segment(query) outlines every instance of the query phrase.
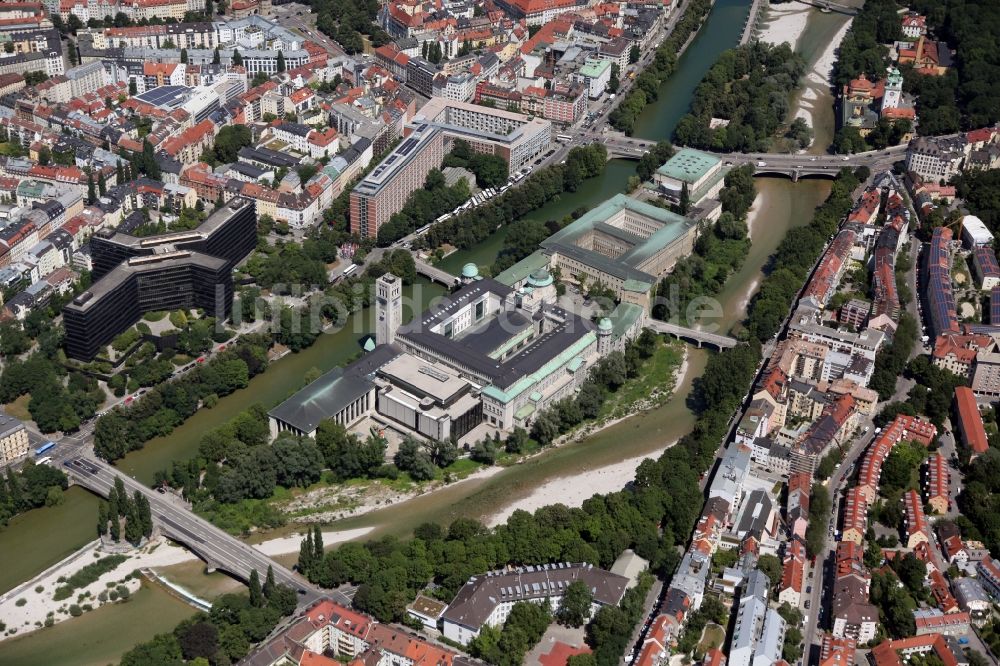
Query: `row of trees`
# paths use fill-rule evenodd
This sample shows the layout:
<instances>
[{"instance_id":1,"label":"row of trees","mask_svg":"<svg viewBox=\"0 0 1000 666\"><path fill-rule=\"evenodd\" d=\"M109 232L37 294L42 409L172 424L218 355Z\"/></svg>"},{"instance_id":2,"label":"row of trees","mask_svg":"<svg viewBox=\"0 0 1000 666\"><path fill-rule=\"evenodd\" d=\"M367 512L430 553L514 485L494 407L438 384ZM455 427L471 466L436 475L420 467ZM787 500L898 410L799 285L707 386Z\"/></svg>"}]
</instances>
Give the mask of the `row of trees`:
<instances>
[{"instance_id":1,"label":"row of trees","mask_svg":"<svg viewBox=\"0 0 1000 666\"><path fill-rule=\"evenodd\" d=\"M118 542L123 538L134 546L138 546L143 538L147 539L151 536L153 527L150 504L147 498L136 490L133 499L129 497L120 477L116 477L114 487L110 490L107 502L101 500L98 509L97 531L99 536L108 535L113 541Z\"/></svg>"},{"instance_id":2,"label":"row of trees","mask_svg":"<svg viewBox=\"0 0 1000 666\"><path fill-rule=\"evenodd\" d=\"M912 316L904 312L900 318L898 326L891 343L883 347L876 356L872 377L869 387L877 391L881 401L888 400L894 395L897 381L905 368L917 339L918 332L917 323Z\"/></svg>"},{"instance_id":3,"label":"row of trees","mask_svg":"<svg viewBox=\"0 0 1000 666\"><path fill-rule=\"evenodd\" d=\"M810 224L789 230L772 257L765 277L758 292L751 302L747 324L751 337L763 342L777 333L788 312L793 300L801 288L830 236L837 232L841 220L853 207L852 192L860 183L859 178L848 169L842 169L835 179L831 192L826 201L817 208Z\"/></svg>"},{"instance_id":4,"label":"row of trees","mask_svg":"<svg viewBox=\"0 0 1000 666\"><path fill-rule=\"evenodd\" d=\"M786 43L777 46L753 40L748 44L724 52L704 77L694 94L690 112L679 121L674 134L678 143L704 149L745 152L767 151L776 131L788 113L788 100L805 70L805 60ZM726 126L710 127L713 117L729 120Z\"/></svg>"},{"instance_id":5,"label":"row of trees","mask_svg":"<svg viewBox=\"0 0 1000 666\"><path fill-rule=\"evenodd\" d=\"M693 33L697 31L711 8L712 0L691 0L685 5L683 17L678 21L669 37L657 48L652 61L636 79L634 85L609 116L608 120L616 129L629 135L633 133L637 119L647 104L656 100L661 86L675 71L679 53Z\"/></svg>"},{"instance_id":6,"label":"row of trees","mask_svg":"<svg viewBox=\"0 0 1000 666\"><path fill-rule=\"evenodd\" d=\"M6 526L11 517L31 509L58 504L63 501L62 493L68 486L68 479L62 471L48 465L36 465L29 460L16 472L11 465L7 468L5 477L0 477L0 527Z\"/></svg>"},{"instance_id":7,"label":"row of trees","mask_svg":"<svg viewBox=\"0 0 1000 666\"><path fill-rule=\"evenodd\" d=\"M730 276L742 266L750 247L746 217L756 192L753 182L753 166L744 166L731 171L726 175L724 188L719 195L724 210L715 223L701 231L695 244L695 252L677 261L671 273L662 279L657 290L659 301L653 308L653 317L664 320L678 320L687 324L688 306L696 299L715 295L720 291Z\"/></svg>"},{"instance_id":8,"label":"row of trees","mask_svg":"<svg viewBox=\"0 0 1000 666\"><path fill-rule=\"evenodd\" d=\"M140 399L127 406L116 407L98 419L94 434L95 453L107 461L118 460L129 451L140 448L151 438L167 434L196 412L203 400L213 401L247 385L250 378L264 371L267 365L267 353L272 341L269 334L246 335L204 364L200 364L182 377L151 389Z\"/></svg>"},{"instance_id":9,"label":"row of trees","mask_svg":"<svg viewBox=\"0 0 1000 666\"><path fill-rule=\"evenodd\" d=\"M441 170L435 168L428 173L423 187L412 192L401 210L390 217L388 221L378 228L378 245L383 247L388 246L420 227L429 223L467 201L471 195L469 184L464 178L460 179L453 185L448 186Z\"/></svg>"},{"instance_id":10,"label":"row of trees","mask_svg":"<svg viewBox=\"0 0 1000 666\"><path fill-rule=\"evenodd\" d=\"M602 174L607 162L607 152L603 145L595 143L585 146L576 146L568 153L565 164L552 165L535 172L518 186L490 200L486 204L454 216L443 222L435 225L419 240L422 246L433 248L439 247L446 243L464 249L474 246L494 233L499 227L517 221L566 192L574 192L586 179Z\"/></svg>"},{"instance_id":11,"label":"row of trees","mask_svg":"<svg viewBox=\"0 0 1000 666\"><path fill-rule=\"evenodd\" d=\"M251 572L249 594L228 594L220 596L213 604L209 613L200 613L179 623L172 632L160 634L125 653L120 662L122 666L148 666L152 664L178 664L186 662L220 664L236 663L248 654L255 644L265 639L283 618L294 613L297 603L296 591L288 586L276 584L272 568L269 567L263 585L256 570Z\"/></svg>"}]
</instances>

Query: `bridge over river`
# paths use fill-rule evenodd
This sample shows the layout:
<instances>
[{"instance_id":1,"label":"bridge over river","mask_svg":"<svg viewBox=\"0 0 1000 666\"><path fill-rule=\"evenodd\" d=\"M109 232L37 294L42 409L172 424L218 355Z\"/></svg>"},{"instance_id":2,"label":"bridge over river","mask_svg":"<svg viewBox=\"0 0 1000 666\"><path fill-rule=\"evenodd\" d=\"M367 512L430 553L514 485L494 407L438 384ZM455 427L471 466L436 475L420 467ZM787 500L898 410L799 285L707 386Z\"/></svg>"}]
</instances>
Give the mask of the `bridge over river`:
<instances>
[{"instance_id":1,"label":"bridge over river","mask_svg":"<svg viewBox=\"0 0 1000 666\"><path fill-rule=\"evenodd\" d=\"M777 175L786 176L796 181L801 177L821 177L834 178L842 167L854 168L865 166L873 170L891 167L893 163L905 158L907 145L899 145L880 151L871 151L846 155L813 155L778 153L718 153L703 151L735 166L753 164L755 175ZM585 135L580 139L597 141L604 144L610 158L637 159L656 145L655 141L633 137L614 131L589 136Z\"/></svg>"},{"instance_id":2,"label":"bridge over river","mask_svg":"<svg viewBox=\"0 0 1000 666\"><path fill-rule=\"evenodd\" d=\"M711 346L721 350L735 347L739 342L734 338L714 333L707 332L662 321L648 318L644 326L651 331L672 336L686 341L693 342L700 348L703 344Z\"/></svg>"},{"instance_id":3,"label":"bridge over river","mask_svg":"<svg viewBox=\"0 0 1000 666\"><path fill-rule=\"evenodd\" d=\"M248 582L252 571L256 570L263 581L269 566L273 567L276 582L297 589L300 608L306 606L327 595L339 603L349 606L351 602L343 593L322 591L283 565L196 515L181 503L175 496L158 493L95 458L80 455L69 459L64 463L66 471L74 482L103 497L107 497L117 478L121 478L130 496L138 491L149 500L154 523L165 536L183 545L205 561L209 569L223 571L244 582Z\"/></svg>"}]
</instances>

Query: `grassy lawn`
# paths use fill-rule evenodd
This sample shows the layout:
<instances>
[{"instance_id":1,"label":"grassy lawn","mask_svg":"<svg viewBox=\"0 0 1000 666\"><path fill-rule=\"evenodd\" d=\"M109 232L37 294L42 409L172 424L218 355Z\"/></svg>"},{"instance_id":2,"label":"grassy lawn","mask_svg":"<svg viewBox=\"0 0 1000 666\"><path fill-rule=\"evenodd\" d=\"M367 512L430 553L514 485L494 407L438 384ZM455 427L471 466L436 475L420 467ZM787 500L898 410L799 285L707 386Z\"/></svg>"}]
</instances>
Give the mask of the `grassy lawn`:
<instances>
[{"instance_id":1,"label":"grassy lawn","mask_svg":"<svg viewBox=\"0 0 1000 666\"><path fill-rule=\"evenodd\" d=\"M143 315L143 320L151 322L157 322L162 320L169 314L165 311L151 311L153 312L148 312Z\"/></svg>"},{"instance_id":2,"label":"grassy lawn","mask_svg":"<svg viewBox=\"0 0 1000 666\"><path fill-rule=\"evenodd\" d=\"M14 401L4 406L4 411L11 416L23 421L31 421L31 416L28 410L28 405L31 398L30 394L25 394Z\"/></svg>"},{"instance_id":3,"label":"grassy lawn","mask_svg":"<svg viewBox=\"0 0 1000 666\"><path fill-rule=\"evenodd\" d=\"M194 358L185 354L178 353L171 358L171 362L176 366L181 366L187 364Z\"/></svg>"},{"instance_id":4,"label":"grassy lawn","mask_svg":"<svg viewBox=\"0 0 1000 666\"><path fill-rule=\"evenodd\" d=\"M712 623L707 625L703 631L701 639L695 651L701 655L711 649L721 647L725 637L725 631L720 625Z\"/></svg>"},{"instance_id":5,"label":"grassy lawn","mask_svg":"<svg viewBox=\"0 0 1000 666\"><path fill-rule=\"evenodd\" d=\"M0 142L0 154L7 156L15 156L23 154L23 149L16 145L11 143Z\"/></svg>"},{"instance_id":6,"label":"grassy lawn","mask_svg":"<svg viewBox=\"0 0 1000 666\"><path fill-rule=\"evenodd\" d=\"M656 351L644 364L638 377L629 381L615 393L609 395L603 406L598 419L621 416L635 403L648 398L658 390L663 391L670 388L671 379L675 371L680 365L684 357L683 343L676 341L667 341L660 337ZM664 392L663 398L668 397L669 393Z\"/></svg>"},{"instance_id":7,"label":"grassy lawn","mask_svg":"<svg viewBox=\"0 0 1000 666\"><path fill-rule=\"evenodd\" d=\"M447 474L451 474L452 477L463 478L481 468L482 464L474 461L468 458L460 458L448 466L440 470L442 479Z\"/></svg>"}]
</instances>

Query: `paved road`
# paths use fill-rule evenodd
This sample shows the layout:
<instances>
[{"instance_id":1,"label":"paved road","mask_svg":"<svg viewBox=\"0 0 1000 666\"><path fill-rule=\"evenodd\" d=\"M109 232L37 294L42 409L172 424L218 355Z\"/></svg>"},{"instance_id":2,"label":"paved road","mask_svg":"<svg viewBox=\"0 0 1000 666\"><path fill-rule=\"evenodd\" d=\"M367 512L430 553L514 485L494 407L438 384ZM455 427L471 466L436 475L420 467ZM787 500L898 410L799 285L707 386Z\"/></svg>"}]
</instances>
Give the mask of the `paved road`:
<instances>
[{"instance_id":1,"label":"paved road","mask_svg":"<svg viewBox=\"0 0 1000 666\"><path fill-rule=\"evenodd\" d=\"M847 488L855 470L856 464L864 450L874 439L874 433L872 429L854 441L851 448L827 484L831 499L831 511L828 521L828 534L823 552L816 557L816 567L810 570L810 577L806 584L812 586L812 592L805 597L809 603L809 609L804 611L810 615L804 631L806 663L818 663L818 625L824 601L829 608L831 599L822 599L823 589L832 589L833 577L833 557L837 542L828 535L837 528L841 494ZM911 238L910 256L912 266L905 280L913 292L914 300L909 303L906 309L914 318L919 318L916 302L920 244ZM895 392L888 402L904 401L912 382L901 377L897 382ZM921 347L917 344L911 357L921 353ZM870 420L865 420L860 427L873 426Z\"/></svg>"},{"instance_id":2,"label":"paved road","mask_svg":"<svg viewBox=\"0 0 1000 666\"><path fill-rule=\"evenodd\" d=\"M138 490L149 500L155 524L168 537L183 544L204 560L211 567L221 569L247 582L253 569L263 578L269 565L273 567L276 581L298 590L300 605L306 605L326 594L306 581L297 574L245 543L221 530L193 513L174 496L157 493L144 485L120 473L108 465L92 457L78 456L65 461L65 469L82 485L106 496L115 483L115 478L121 478L130 495ZM328 595L340 604L350 605L350 598L339 592L332 592Z\"/></svg>"},{"instance_id":3,"label":"paved road","mask_svg":"<svg viewBox=\"0 0 1000 666\"><path fill-rule=\"evenodd\" d=\"M858 424L861 429L869 428L868 433L863 433L854 439L843 460L826 484L831 500L831 511L828 517L827 534L823 550L815 557L815 565L811 567L806 583L813 590L803 598L809 607L803 611L808 617L803 634L805 647L804 654L807 663L818 663L819 644L817 633L817 627L823 600L821 596L824 589L832 589L834 558L837 542L830 536L836 528L842 491L846 488L861 455L874 438L871 420L867 419Z\"/></svg>"}]
</instances>

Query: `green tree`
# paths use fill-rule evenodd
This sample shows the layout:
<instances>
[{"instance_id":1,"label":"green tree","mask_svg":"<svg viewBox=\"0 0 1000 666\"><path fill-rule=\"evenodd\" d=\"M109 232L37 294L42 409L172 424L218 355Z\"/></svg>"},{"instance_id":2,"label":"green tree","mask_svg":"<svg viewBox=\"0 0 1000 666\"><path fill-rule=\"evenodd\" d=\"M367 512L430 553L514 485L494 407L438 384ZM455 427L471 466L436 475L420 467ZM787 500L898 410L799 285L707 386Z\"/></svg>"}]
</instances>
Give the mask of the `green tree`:
<instances>
[{"instance_id":1,"label":"green tree","mask_svg":"<svg viewBox=\"0 0 1000 666\"><path fill-rule=\"evenodd\" d=\"M219 633L217 627L210 622L204 621L194 622L183 628L182 632L178 640L184 659L191 661L201 658L214 659L219 649Z\"/></svg>"},{"instance_id":2,"label":"green tree","mask_svg":"<svg viewBox=\"0 0 1000 666\"><path fill-rule=\"evenodd\" d=\"M286 71L286 65L284 56L282 50L279 50L277 56L277 72L280 73Z\"/></svg>"},{"instance_id":3,"label":"green tree","mask_svg":"<svg viewBox=\"0 0 1000 666\"><path fill-rule=\"evenodd\" d=\"M769 554L762 554L759 559L757 568L767 576L771 584L772 590L776 591L781 581L782 569L782 564L780 560L777 556Z\"/></svg>"},{"instance_id":4,"label":"green tree","mask_svg":"<svg viewBox=\"0 0 1000 666\"><path fill-rule=\"evenodd\" d=\"M582 581L573 581L566 589L555 614L556 618L561 624L572 627L580 627L584 625L589 616L593 597L589 588Z\"/></svg>"},{"instance_id":5,"label":"green tree","mask_svg":"<svg viewBox=\"0 0 1000 666\"><path fill-rule=\"evenodd\" d=\"M253 569L250 574L249 582L250 602L251 606L258 608L263 607L266 602L262 589L258 573L256 569Z\"/></svg>"},{"instance_id":6,"label":"green tree","mask_svg":"<svg viewBox=\"0 0 1000 666\"><path fill-rule=\"evenodd\" d=\"M262 587L262 591L265 597L270 601L273 597L277 588L273 569L273 565L269 564L266 575L265 581Z\"/></svg>"}]
</instances>

